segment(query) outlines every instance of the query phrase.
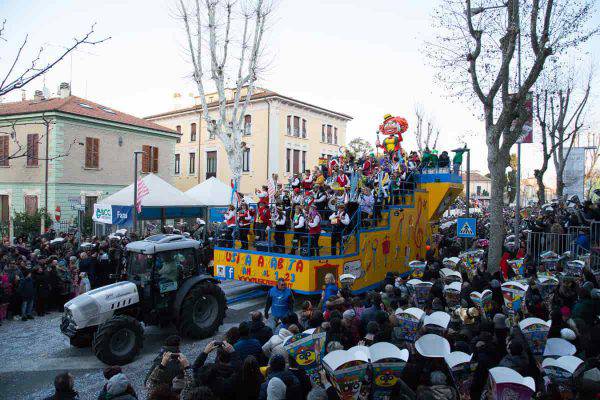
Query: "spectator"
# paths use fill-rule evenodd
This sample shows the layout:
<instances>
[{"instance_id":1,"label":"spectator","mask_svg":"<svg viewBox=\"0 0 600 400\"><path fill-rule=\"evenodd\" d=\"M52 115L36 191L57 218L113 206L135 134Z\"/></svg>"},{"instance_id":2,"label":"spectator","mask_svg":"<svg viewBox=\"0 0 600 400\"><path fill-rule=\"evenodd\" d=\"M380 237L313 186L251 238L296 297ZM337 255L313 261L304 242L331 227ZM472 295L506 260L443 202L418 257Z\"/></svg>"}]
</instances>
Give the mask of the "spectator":
<instances>
[{"instance_id":1,"label":"spectator","mask_svg":"<svg viewBox=\"0 0 600 400\"><path fill-rule=\"evenodd\" d=\"M301 399L301 393L300 384L297 378L291 372L286 369L286 365L284 357L280 355L274 355L269 362L269 371L266 380L261 386L259 398L261 400L271 400L267 396L269 384L272 379L276 378L281 381L284 385L285 390L282 391L282 386L278 383L274 384L276 388L272 389L271 395L279 395L283 392L284 400L287 392L290 396L286 397L289 399L296 398Z\"/></svg>"},{"instance_id":2,"label":"spectator","mask_svg":"<svg viewBox=\"0 0 600 400\"><path fill-rule=\"evenodd\" d=\"M252 356L249 356L243 361L242 372L238 375L238 379L235 386L235 400L257 400L259 397L261 385L263 384L264 378L260 371L260 367L256 358Z\"/></svg>"},{"instance_id":3,"label":"spectator","mask_svg":"<svg viewBox=\"0 0 600 400\"><path fill-rule=\"evenodd\" d=\"M78 400L79 396L78 392L74 390L74 377L70 373L66 372L60 374L55 377L54 382L55 393L51 396L48 397L44 400Z\"/></svg>"},{"instance_id":4,"label":"spectator","mask_svg":"<svg viewBox=\"0 0 600 400\"><path fill-rule=\"evenodd\" d=\"M35 285L32 276L32 272L29 268L25 273L25 276L19 283L18 291L21 297L21 316L23 322L29 319L34 319L33 314L32 316L35 296Z\"/></svg>"},{"instance_id":5,"label":"spectator","mask_svg":"<svg viewBox=\"0 0 600 400\"><path fill-rule=\"evenodd\" d=\"M263 315L260 311L256 311L251 314L250 332L250 336L258 340L261 345L264 345L270 339L273 334L273 332L271 328L265 325Z\"/></svg>"},{"instance_id":6,"label":"spectator","mask_svg":"<svg viewBox=\"0 0 600 400\"><path fill-rule=\"evenodd\" d=\"M250 336L250 323L245 321L239 324L239 328L240 338L233 346L237 353L238 353L241 360L245 360L247 356L253 356L259 360L264 360L265 358L262 352L262 346L258 340Z\"/></svg>"}]
</instances>

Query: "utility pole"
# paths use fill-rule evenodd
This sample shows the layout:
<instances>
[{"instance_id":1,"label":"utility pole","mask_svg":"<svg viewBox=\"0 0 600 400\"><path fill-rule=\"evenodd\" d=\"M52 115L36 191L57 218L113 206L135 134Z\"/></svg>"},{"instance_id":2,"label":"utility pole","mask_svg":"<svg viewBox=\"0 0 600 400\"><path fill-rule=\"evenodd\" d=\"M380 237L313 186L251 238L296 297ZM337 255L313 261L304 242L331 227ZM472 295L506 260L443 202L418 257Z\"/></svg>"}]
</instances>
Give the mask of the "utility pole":
<instances>
[{"instance_id":1,"label":"utility pole","mask_svg":"<svg viewBox=\"0 0 600 400\"><path fill-rule=\"evenodd\" d=\"M137 186L138 178L138 155L144 153L141 151L134 151L134 181L133 186L134 194L132 214L132 231L137 233L137 206L138 190Z\"/></svg>"}]
</instances>

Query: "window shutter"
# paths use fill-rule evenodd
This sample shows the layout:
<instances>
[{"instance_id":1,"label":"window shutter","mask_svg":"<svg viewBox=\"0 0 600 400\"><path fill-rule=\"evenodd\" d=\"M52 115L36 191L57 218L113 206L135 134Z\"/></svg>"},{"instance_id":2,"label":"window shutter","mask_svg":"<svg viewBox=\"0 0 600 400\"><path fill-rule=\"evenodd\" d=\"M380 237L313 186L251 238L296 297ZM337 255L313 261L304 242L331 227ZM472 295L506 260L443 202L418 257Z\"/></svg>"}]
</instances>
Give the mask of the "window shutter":
<instances>
[{"instance_id":1,"label":"window shutter","mask_svg":"<svg viewBox=\"0 0 600 400\"><path fill-rule=\"evenodd\" d=\"M153 157L152 168L152 172L157 173L158 173L158 154L159 150L158 147L152 147L153 154L152 159Z\"/></svg>"},{"instance_id":2,"label":"window shutter","mask_svg":"<svg viewBox=\"0 0 600 400\"><path fill-rule=\"evenodd\" d=\"M39 136L38 134L34 134L33 137L33 161L34 165L38 165L39 151Z\"/></svg>"},{"instance_id":3,"label":"window shutter","mask_svg":"<svg viewBox=\"0 0 600 400\"><path fill-rule=\"evenodd\" d=\"M99 138L94 138L93 141L93 151L92 156L93 166L94 168L98 168L99 166Z\"/></svg>"},{"instance_id":4,"label":"window shutter","mask_svg":"<svg viewBox=\"0 0 600 400\"><path fill-rule=\"evenodd\" d=\"M87 168L91 168L92 166L93 139L88 137L86 137L85 148L85 167Z\"/></svg>"},{"instance_id":5,"label":"window shutter","mask_svg":"<svg viewBox=\"0 0 600 400\"><path fill-rule=\"evenodd\" d=\"M143 145L142 148L143 153L142 156L142 172L144 173L148 173L150 169L150 146L146 145Z\"/></svg>"}]
</instances>

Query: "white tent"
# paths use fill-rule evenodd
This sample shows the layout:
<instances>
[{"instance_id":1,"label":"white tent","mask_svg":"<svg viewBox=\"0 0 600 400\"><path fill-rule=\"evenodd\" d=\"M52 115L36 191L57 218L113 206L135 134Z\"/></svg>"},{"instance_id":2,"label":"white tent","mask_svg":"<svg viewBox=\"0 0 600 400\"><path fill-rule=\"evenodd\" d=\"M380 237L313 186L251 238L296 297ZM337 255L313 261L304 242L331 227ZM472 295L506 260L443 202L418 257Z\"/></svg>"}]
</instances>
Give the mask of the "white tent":
<instances>
[{"instance_id":1,"label":"white tent","mask_svg":"<svg viewBox=\"0 0 600 400\"><path fill-rule=\"evenodd\" d=\"M225 183L214 177L212 177L186 191L185 195L193 199L198 204L204 206L226 206L232 203L232 188ZM251 196L245 195L244 200L247 204L257 203Z\"/></svg>"},{"instance_id":2,"label":"white tent","mask_svg":"<svg viewBox=\"0 0 600 400\"><path fill-rule=\"evenodd\" d=\"M214 177L208 179L197 185L185 192L185 195L195 200L199 205L206 206L228 206L231 202L231 198L232 188L228 185Z\"/></svg>"},{"instance_id":3,"label":"white tent","mask_svg":"<svg viewBox=\"0 0 600 400\"><path fill-rule=\"evenodd\" d=\"M186 195L178 189L154 174L148 174L142 180L148 189L148 194L142 198L142 207L190 207L199 206L199 203ZM134 186L131 184L110 196L99 201L98 204L106 205L125 206L132 206L134 201Z\"/></svg>"}]
</instances>

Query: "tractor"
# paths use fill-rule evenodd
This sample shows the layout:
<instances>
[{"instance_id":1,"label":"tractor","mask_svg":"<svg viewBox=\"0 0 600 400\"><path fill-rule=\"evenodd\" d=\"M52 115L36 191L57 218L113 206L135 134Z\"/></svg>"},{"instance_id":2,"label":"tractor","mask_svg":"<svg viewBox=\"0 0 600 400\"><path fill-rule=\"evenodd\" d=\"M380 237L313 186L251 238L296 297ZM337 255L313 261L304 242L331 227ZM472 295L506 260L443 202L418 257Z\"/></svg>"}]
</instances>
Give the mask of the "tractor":
<instances>
[{"instance_id":1,"label":"tractor","mask_svg":"<svg viewBox=\"0 0 600 400\"><path fill-rule=\"evenodd\" d=\"M83 293L65 304L61 325L61 332L69 337L71 345L78 347L91 346L94 353L102 362L111 365L123 365L132 361L139 353L143 345L144 325L166 326L174 323L182 336L197 339L209 337L219 328L225 316L226 306L225 296L216 279L206 273L206 268L202 263L204 247L202 242L173 234L159 234L126 245L126 266L118 276L118 282Z\"/></svg>"}]
</instances>

